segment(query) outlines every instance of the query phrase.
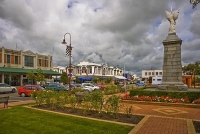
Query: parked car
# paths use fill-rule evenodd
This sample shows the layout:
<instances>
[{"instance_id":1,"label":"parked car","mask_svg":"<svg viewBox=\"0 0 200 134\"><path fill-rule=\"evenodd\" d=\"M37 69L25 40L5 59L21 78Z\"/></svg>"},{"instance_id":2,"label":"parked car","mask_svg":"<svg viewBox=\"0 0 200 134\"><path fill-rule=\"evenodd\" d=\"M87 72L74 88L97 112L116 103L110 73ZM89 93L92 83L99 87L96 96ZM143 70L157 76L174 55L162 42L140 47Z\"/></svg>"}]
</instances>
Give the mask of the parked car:
<instances>
[{"instance_id":1,"label":"parked car","mask_svg":"<svg viewBox=\"0 0 200 134\"><path fill-rule=\"evenodd\" d=\"M15 93L17 90L17 88L4 83L0 83L0 92L5 92L3 93L8 92L10 92Z\"/></svg>"},{"instance_id":2,"label":"parked car","mask_svg":"<svg viewBox=\"0 0 200 134\"><path fill-rule=\"evenodd\" d=\"M95 90L99 90L100 88L99 87L94 85L90 83L82 83L81 86L84 90L89 90L87 91L91 92Z\"/></svg>"},{"instance_id":3,"label":"parked car","mask_svg":"<svg viewBox=\"0 0 200 134\"><path fill-rule=\"evenodd\" d=\"M30 96L31 92L34 91L40 91L45 89L39 85L23 85L25 86L21 86L18 90L18 93L21 97Z\"/></svg>"},{"instance_id":4,"label":"parked car","mask_svg":"<svg viewBox=\"0 0 200 134\"><path fill-rule=\"evenodd\" d=\"M101 89L105 89L107 87L104 85L99 85L97 86Z\"/></svg>"},{"instance_id":5,"label":"parked car","mask_svg":"<svg viewBox=\"0 0 200 134\"><path fill-rule=\"evenodd\" d=\"M62 91L60 90L66 91L70 90L68 89L70 88L59 83L51 83L53 84L49 84L48 87L47 85L45 89L52 89L56 91Z\"/></svg>"},{"instance_id":6,"label":"parked car","mask_svg":"<svg viewBox=\"0 0 200 134\"><path fill-rule=\"evenodd\" d=\"M142 82L138 81L134 84L137 86L146 86L146 84Z\"/></svg>"}]
</instances>

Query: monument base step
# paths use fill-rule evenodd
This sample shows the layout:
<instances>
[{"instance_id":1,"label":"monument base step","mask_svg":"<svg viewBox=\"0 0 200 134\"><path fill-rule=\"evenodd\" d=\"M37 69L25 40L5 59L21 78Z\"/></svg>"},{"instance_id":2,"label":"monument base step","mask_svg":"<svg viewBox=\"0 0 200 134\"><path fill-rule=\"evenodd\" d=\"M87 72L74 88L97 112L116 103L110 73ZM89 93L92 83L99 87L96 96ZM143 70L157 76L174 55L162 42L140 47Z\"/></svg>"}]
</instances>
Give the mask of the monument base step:
<instances>
[{"instance_id":1,"label":"monument base step","mask_svg":"<svg viewBox=\"0 0 200 134\"><path fill-rule=\"evenodd\" d=\"M174 90L183 91L187 91L188 87L186 84L175 85L165 84L160 84L162 85L158 85L157 88L159 90Z\"/></svg>"}]
</instances>

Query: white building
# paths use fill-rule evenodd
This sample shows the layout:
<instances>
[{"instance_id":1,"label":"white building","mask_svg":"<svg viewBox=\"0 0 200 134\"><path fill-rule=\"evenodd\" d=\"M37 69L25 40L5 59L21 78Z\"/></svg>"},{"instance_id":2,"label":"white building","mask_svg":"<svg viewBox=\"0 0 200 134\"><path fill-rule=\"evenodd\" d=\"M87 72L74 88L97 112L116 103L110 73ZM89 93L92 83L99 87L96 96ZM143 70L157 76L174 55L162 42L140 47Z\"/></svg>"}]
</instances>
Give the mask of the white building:
<instances>
[{"instance_id":1,"label":"white building","mask_svg":"<svg viewBox=\"0 0 200 134\"><path fill-rule=\"evenodd\" d=\"M64 72L66 72L66 67L58 66L57 67L53 67L52 70L57 72L61 74Z\"/></svg>"},{"instance_id":2,"label":"white building","mask_svg":"<svg viewBox=\"0 0 200 134\"><path fill-rule=\"evenodd\" d=\"M136 80L140 78L136 76L138 75L137 74L133 74L132 77L135 81Z\"/></svg>"},{"instance_id":3,"label":"white building","mask_svg":"<svg viewBox=\"0 0 200 134\"><path fill-rule=\"evenodd\" d=\"M147 78L155 76L162 76L163 74L163 70L142 70L142 78Z\"/></svg>"},{"instance_id":4,"label":"white building","mask_svg":"<svg viewBox=\"0 0 200 134\"><path fill-rule=\"evenodd\" d=\"M126 78L122 76L123 72L123 69L118 67L110 66L104 63L100 64L88 62L87 61L83 61L76 65L73 65L72 68L72 75L75 76L79 77L79 79L81 78L83 80L93 80L91 79L98 76L107 77L111 77L117 79L126 79ZM54 67L53 70L59 72L59 73L66 72L68 74L69 74L68 65L65 69L61 67Z\"/></svg>"}]
</instances>

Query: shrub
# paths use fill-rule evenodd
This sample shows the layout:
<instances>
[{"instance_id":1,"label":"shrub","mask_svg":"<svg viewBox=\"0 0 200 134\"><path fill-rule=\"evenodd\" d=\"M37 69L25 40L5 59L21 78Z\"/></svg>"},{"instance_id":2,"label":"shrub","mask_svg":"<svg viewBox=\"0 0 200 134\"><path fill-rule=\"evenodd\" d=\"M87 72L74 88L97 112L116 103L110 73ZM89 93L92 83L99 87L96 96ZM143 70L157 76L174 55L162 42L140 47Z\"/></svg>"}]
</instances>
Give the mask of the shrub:
<instances>
[{"instance_id":1,"label":"shrub","mask_svg":"<svg viewBox=\"0 0 200 134\"><path fill-rule=\"evenodd\" d=\"M104 92L105 95L114 94L115 93L119 93L121 90L122 86L118 85L119 86L113 85L109 86L106 86L106 87L103 92Z\"/></svg>"},{"instance_id":2,"label":"shrub","mask_svg":"<svg viewBox=\"0 0 200 134\"><path fill-rule=\"evenodd\" d=\"M108 106L108 110L111 114L111 116L112 114L114 118L117 118L117 115L119 110L119 106L120 96L112 95L113 96L109 97L106 103Z\"/></svg>"}]
</instances>

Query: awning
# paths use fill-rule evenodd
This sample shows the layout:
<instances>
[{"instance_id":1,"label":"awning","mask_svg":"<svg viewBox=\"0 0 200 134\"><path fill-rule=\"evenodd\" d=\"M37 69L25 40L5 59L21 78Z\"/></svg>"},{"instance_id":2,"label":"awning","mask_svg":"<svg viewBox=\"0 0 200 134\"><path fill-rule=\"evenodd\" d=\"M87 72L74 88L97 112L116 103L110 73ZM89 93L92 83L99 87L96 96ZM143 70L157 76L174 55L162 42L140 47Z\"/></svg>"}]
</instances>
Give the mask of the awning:
<instances>
[{"instance_id":1,"label":"awning","mask_svg":"<svg viewBox=\"0 0 200 134\"><path fill-rule=\"evenodd\" d=\"M32 69L18 68L12 68L4 67L0 67L0 72L13 73L25 73L23 74L30 73L32 70L35 74L37 71L37 69ZM42 70L43 74L56 75L61 75L61 74L55 71L51 70Z\"/></svg>"},{"instance_id":2,"label":"awning","mask_svg":"<svg viewBox=\"0 0 200 134\"><path fill-rule=\"evenodd\" d=\"M126 79L128 79L122 76L113 76L117 79L124 79L122 80Z\"/></svg>"},{"instance_id":3,"label":"awning","mask_svg":"<svg viewBox=\"0 0 200 134\"><path fill-rule=\"evenodd\" d=\"M79 78L80 81L84 81L82 80L88 81L92 81L92 78L81 78L83 77Z\"/></svg>"}]
</instances>

